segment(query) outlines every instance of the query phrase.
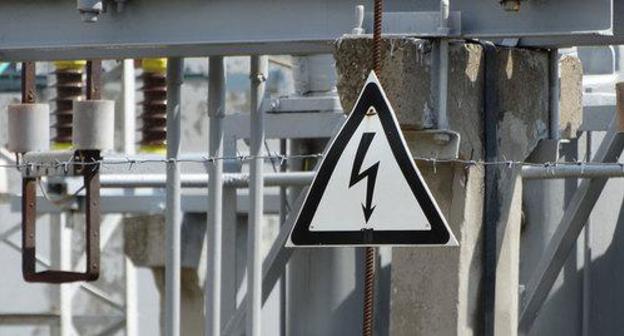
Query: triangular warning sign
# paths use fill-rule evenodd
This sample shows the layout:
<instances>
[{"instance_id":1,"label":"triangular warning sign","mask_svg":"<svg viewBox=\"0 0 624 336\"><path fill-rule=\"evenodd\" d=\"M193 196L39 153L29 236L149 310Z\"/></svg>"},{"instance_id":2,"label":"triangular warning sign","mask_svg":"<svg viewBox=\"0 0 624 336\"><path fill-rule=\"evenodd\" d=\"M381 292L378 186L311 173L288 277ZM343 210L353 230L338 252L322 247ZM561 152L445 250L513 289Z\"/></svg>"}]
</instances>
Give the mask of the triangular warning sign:
<instances>
[{"instance_id":1,"label":"triangular warning sign","mask_svg":"<svg viewBox=\"0 0 624 336\"><path fill-rule=\"evenodd\" d=\"M330 143L299 213L287 245L291 247L306 247L327 245L336 246L364 246L387 245L401 246L424 245L458 245L410 154L391 106L375 74L371 72L353 110L339 132Z\"/></svg>"}]
</instances>

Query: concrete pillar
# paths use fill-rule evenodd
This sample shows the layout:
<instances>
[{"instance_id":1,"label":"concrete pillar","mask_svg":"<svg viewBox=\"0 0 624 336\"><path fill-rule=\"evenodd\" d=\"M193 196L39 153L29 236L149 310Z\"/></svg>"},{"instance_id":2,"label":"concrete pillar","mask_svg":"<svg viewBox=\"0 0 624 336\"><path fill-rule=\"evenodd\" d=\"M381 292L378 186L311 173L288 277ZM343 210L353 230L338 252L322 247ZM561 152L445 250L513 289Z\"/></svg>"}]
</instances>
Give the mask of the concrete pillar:
<instances>
[{"instance_id":1,"label":"concrete pillar","mask_svg":"<svg viewBox=\"0 0 624 336\"><path fill-rule=\"evenodd\" d=\"M182 262L181 285L181 336L192 336L203 335L204 325L204 313L203 292L205 269L198 266L204 265L202 253L206 228L205 224L206 220L205 214L186 213L183 218L182 229L182 247L181 256ZM161 331L164 327L165 253L163 247L165 243L165 227L164 216L160 215L125 217L123 221L124 235L124 252L137 267L147 267L151 269L160 296L161 310Z\"/></svg>"},{"instance_id":2,"label":"concrete pillar","mask_svg":"<svg viewBox=\"0 0 624 336\"><path fill-rule=\"evenodd\" d=\"M392 254L392 284L390 314L390 335L483 335L483 242L484 172L483 165L469 165L462 163L428 164L417 161L421 170L460 244L458 248L394 248ZM483 147L484 77L485 71L493 71L496 79L494 95L497 101L497 120L487 120L498 125L498 157L502 160L523 161L548 133L548 52L515 48L496 48L494 69L485 69L484 50L480 44L458 41L450 44L449 66L448 109L449 129L460 133L459 159L480 161L484 158ZM432 77L437 73L433 67L431 41L412 38L384 39L384 57L381 81L403 129L407 133L434 127L435 115L432 93ZM495 335L515 335L518 309L518 273L522 186L514 168L501 165L498 189L500 205L497 229L497 263L495 310ZM371 40L365 37L340 39L335 48L338 77L338 88L345 112L350 110L371 67ZM413 152L417 152L422 143L407 141Z\"/></svg>"}]
</instances>

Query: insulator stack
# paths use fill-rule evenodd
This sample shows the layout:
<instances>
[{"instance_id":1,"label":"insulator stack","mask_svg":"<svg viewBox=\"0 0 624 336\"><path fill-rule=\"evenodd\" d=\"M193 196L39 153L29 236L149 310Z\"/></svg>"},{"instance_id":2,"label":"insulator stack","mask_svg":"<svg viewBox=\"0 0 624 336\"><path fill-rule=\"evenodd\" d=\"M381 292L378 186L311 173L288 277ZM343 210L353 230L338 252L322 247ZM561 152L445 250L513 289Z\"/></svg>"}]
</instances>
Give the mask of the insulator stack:
<instances>
[{"instance_id":1,"label":"insulator stack","mask_svg":"<svg viewBox=\"0 0 624 336\"><path fill-rule=\"evenodd\" d=\"M84 100L85 96L84 87L84 69L87 61L60 61L54 63L56 68L54 74L56 78L56 88L57 94L55 99L56 109L53 113L56 119L53 127L56 133L53 141L58 147L71 146L72 140L73 100Z\"/></svg>"},{"instance_id":2,"label":"insulator stack","mask_svg":"<svg viewBox=\"0 0 624 336\"><path fill-rule=\"evenodd\" d=\"M166 146L166 118L167 100L166 59L144 59L142 63L143 69L143 73L142 77L143 85L142 90L144 98L141 104L143 108L143 112L140 117L142 121L141 135L142 135L140 143L142 151L147 152L162 152Z\"/></svg>"}]
</instances>

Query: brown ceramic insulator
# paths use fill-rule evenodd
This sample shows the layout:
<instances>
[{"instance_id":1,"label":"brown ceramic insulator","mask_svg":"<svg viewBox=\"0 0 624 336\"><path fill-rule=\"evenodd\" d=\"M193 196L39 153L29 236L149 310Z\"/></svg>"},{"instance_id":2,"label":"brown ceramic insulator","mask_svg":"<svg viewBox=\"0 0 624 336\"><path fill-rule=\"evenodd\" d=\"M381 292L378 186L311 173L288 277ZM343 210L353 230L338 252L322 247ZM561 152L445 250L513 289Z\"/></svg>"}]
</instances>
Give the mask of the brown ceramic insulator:
<instances>
[{"instance_id":1,"label":"brown ceramic insulator","mask_svg":"<svg viewBox=\"0 0 624 336\"><path fill-rule=\"evenodd\" d=\"M142 90L144 99L141 104L143 108L143 112L141 116L142 123L141 132L142 136L140 144L144 146L161 146L166 144L166 122L167 94L166 75L161 73L145 72L142 77L143 82L143 86Z\"/></svg>"},{"instance_id":2,"label":"brown ceramic insulator","mask_svg":"<svg viewBox=\"0 0 624 336\"><path fill-rule=\"evenodd\" d=\"M59 69L55 71L57 96L54 100L56 104L56 109L53 114L57 120L53 126L56 132L56 136L52 140L57 143L68 144L72 144L73 100L82 100L85 98L83 77L84 71L75 69Z\"/></svg>"}]
</instances>

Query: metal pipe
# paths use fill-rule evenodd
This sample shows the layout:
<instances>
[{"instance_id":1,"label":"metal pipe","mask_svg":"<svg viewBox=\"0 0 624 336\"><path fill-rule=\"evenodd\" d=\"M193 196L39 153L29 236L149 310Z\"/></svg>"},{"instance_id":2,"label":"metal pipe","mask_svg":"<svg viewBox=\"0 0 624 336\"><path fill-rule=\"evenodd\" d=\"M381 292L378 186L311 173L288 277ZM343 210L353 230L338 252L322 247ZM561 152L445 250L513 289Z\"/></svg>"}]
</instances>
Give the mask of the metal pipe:
<instances>
[{"instance_id":1,"label":"metal pipe","mask_svg":"<svg viewBox=\"0 0 624 336\"><path fill-rule=\"evenodd\" d=\"M135 94L136 87L134 59L123 59L123 73L122 78L124 125L124 141L123 152L127 155L135 155L135 150L136 136L135 131L136 127ZM138 319L137 273L135 265L129 257L125 256L124 266L125 268L125 297L126 295L125 316L126 320L125 325L126 336L139 336Z\"/></svg>"},{"instance_id":2,"label":"metal pipe","mask_svg":"<svg viewBox=\"0 0 624 336\"><path fill-rule=\"evenodd\" d=\"M166 175L162 174L106 174L101 176L101 188L164 188L166 185ZM314 177L314 172L286 172L282 173L270 173L264 174L264 185L268 187L287 186L305 186L311 184ZM243 189L250 187L250 175L242 173L225 173L223 176L223 185L226 187ZM181 184L182 188L207 188L209 181L209 174L183 174L181 177Z\"/></svg>"},{"instance_id":3,"label":"metal pipe","mask_svg":"<svg viewBox=\"0 0 624 336\"><path fill-rule=\"evenodd\" d=\"M550 179L573 178L615 178L624 177L624 165L616 163L601 163L599 164L558 165L554 165L550 167L534 166L526 166L522 167L521 174L524 179Z\"/></svg>"},{"instance_id":4,"label":"metal pipe","mask_svg":"<svg viewBox=\"0 0 624 336\"><path fill-rule=\"evenodd\" d=\"M248 225L247 269L247 295L248 299L246 336L261 336L262 289L262 256L261 252L263 211L263 194L264 188L262 152L265 134L264 125L264 116L261 107L265 92L266 78L268 74L268 58L264 56L251 56L251 101L250 105L251 109L250 125L251 129L250 140L250 156L255 157L250 164L250 209Z\"/></svg>"},{"instance_id":5,"label":"metal pipe","mask_svg":"<svg viewBox=\"0 0 624 336\"><path fill-rule=\"evenodd\" d=\"M181 250L181 226L182 218L180 173L177 161L180 152L181 124L181 87L183 79L183 58L170 58L167 67L167 89L168 93L167 116L167 158L172 160L167 163L166 208L166 274L165 303L166 307L165 318L165 334L169 336L180 336L180 320Z\"/></svg>"},{"instance_id":6,"label":"metal pipe","mask_svg":"<svg viewBox=\"0 0 624 336\"><path fill-rule=\"evenodd\" d=\"M584 236L584 254L583 252L584 259L582 275L583 275L582 288L582 336L590 336L591 334L590 326L591 316L591 269L592 260L591 245L591 217L588 217L587 221L583 230ZM585 160L590 161L592 157L592 132L586 132L586 147Z\"/></svg>"},{"instance_id":7,"label":"metal pipe","mask_svg":"<svg viewBox=\"0 0 624 336\"><path fill-rule=\"evenodd\" d=\"M135 83L135 74L134 59L124 59L123 62L122 90L123 90L124 136L124 153L128 155L135 155L135 150L136 137L135 132L136 127L135 116Z\"/></svg>"},{"instance_id":8,"label":"metal pipe","mask_svg":"<svg viewBox=\"0 0 624 336\"><path fill-rule=\"evenodd\" d=\"M550 139L559 139L560 135L559 129L560 119L560 108L559 103L560 99L559 66L559 51L556 47L549 51L549 111L550 115L549 124Z\"/></svg>"},{"instance_id":9,"label":"metal pipe","mask_svg":"<svg viewBox=\"0 0 624 336\"><path fill-rule=\"evenodd\" d=\"M221 336L221 330L222 247L222 217L223 195L223 160L215 160L208 164L208 175L212 177L208 181L208 201L207 228L213 228L211 237L207 237L209 251L207 268L210 275L206 279L211 282L205 285L205 336ZM223 120L225 115L226 93L226 74L225 61L222 56L214 56L209 58L209 106L208 110L209 118L209 156L214 157L223 157Z\"/></svg>"},{"instance_id":10,"label":"metal pipe","mask_svg":"<svg viewBox=\"0 0 624 336\"><path fill-rule=\"evenodd\" d=\"M438 54L439 58L438 63L438 67L437 90L438 88L437 110L438 114L437 119L437 129L448 129L448 114L447 109L448 94L449 44L448 39L443 37L438 40ZM450 0L440 0L440 18L438 31L442 36L446 36L451 32L448 24L450 9Z\"/></svg>"}]
</instances>

